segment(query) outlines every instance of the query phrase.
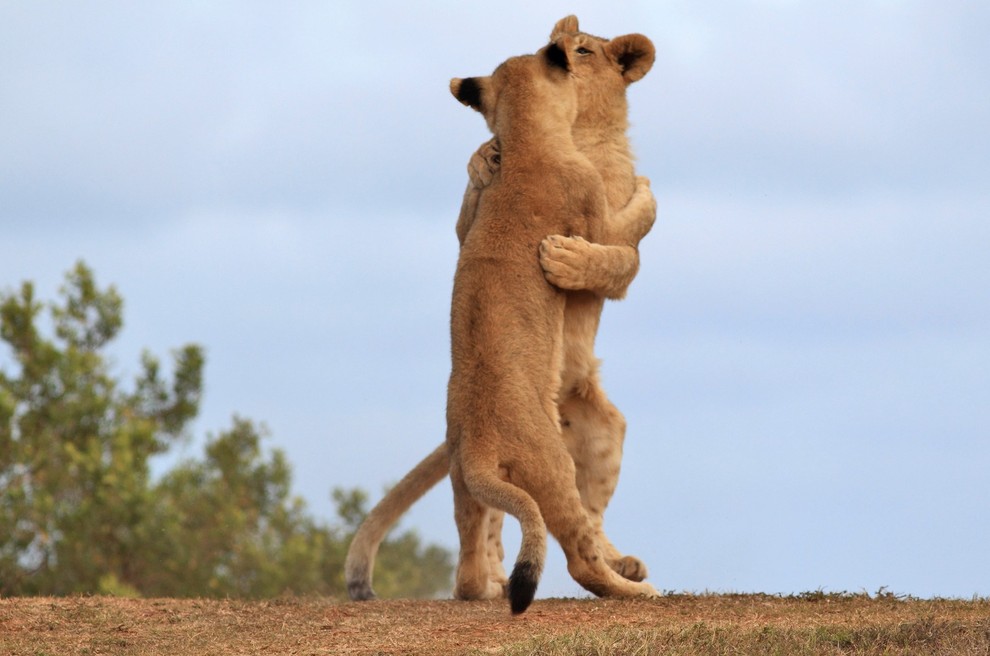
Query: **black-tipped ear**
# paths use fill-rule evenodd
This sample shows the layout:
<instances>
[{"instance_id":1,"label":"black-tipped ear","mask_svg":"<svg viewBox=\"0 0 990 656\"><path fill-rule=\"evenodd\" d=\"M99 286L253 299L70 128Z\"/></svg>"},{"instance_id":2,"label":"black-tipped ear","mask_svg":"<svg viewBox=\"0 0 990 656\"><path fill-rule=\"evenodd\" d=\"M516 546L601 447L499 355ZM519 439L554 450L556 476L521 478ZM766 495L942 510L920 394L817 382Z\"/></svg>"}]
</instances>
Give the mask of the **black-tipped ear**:
<instances>
[{"instance_id":1,"label":"black-tipped ear","mask_svg":"<svg viewBox=\"0 0 990 656\"><path fill-rule=\"evenodd\" d=\"M652 67L656 55L654 46L648 37L640 34L630 34L614 38L605 46L607 51L621 67L623 77L627 85L644 77Z\"/></svg>"},{"instance_id":2,"label":"black-tipped ear","mask_svg":"<svg viewBox=\"0 0 990 656\"><path fill-rule=\"evenodd\" d=\"M469 78L463 79L455 78L450 81L450 88L451 92L458 101L480 112L482 107L482 89L477 78Z\"/></svg>"},{"instance_id":3,"label":"black-tipped ear","mask_svg":"<svg viewBox=\"0 0 990 656\"><path fill-rule=\"evenodd\" d=\"M544 51L544 56L549 64L554 67L558 67L564 71L570 71L570 63L566 51L556 43L550 43Z\"/></svg>"}]
</instances>

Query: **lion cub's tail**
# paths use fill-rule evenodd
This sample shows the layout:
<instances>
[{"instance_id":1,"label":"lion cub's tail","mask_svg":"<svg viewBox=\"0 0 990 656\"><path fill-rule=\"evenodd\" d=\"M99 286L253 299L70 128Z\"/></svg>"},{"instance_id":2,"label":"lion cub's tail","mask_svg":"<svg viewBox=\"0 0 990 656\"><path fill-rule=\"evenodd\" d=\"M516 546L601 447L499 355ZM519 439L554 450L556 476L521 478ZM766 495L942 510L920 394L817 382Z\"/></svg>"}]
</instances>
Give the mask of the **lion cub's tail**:
<instances>
[{"instance_id":1,"label":"lion cub's tail","mask_svg":"<svg viewBox=\"0 0 990 656\"><path fill-rule=\"evenodd\" d=\"M538 505L532 496L523 489L498 477L490 468L473 467L474 463L465 463L465 482L472 495L477 501L511 514L519 520L522 537L519 553L508 582L507 591L512 613L519 614L526 610L533 601L546 559L546 543L547 529Z\"/></svg>"},{"instance_id":2,"label":"lion cub's tail","mask_svg":"<svg viewBox=\"0 0 990 656\"><path fill-rule=\"evenodd\" d=\"M442 444L417 465L379 501L362 523L351 542L345 563L345 577L350 598L356 601L373 599L375 594L372 588L373 568L378 549L386 534L402 515L421 497L448 474L449 462L446 442Z\"/></svg>"}]
</instances>

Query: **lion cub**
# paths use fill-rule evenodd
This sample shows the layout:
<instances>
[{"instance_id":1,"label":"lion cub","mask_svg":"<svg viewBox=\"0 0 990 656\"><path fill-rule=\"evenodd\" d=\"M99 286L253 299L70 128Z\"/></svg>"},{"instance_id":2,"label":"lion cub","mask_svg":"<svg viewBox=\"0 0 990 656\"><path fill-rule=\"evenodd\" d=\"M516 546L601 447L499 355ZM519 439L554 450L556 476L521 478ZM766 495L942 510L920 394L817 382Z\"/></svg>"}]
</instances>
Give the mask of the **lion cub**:
<instances>
[{"instance_id":1,"label":"lion cub","mask_svg":"<svg viewBox=\"0 0 990 656\"><path fill-rule=\"evenodd\" d=\"M454 281L451 315L452 369L448 386L447 441L462 564L484 560L487 535L484 507L490 506L514 515L521 523L522 545L507 586L512 613L524 612L533 599L546 557L546 533L549 529L565 551L569 572L579 584L597 595L636 596L657 594L650 584L626 581L606 564L602 545L576 488L574 463L562 439L558 403L563 355L564 292L548 283L539 262L540 243L549 235L579 236L593 242L607 242L617 237L602 233L606 225L621 234L643 234L642 222L653 217L630 216L628 221L608 224L603 220L608 211L602 178L588 159L575 148L570 131L579 110L567 35L533 55L510 58L487 77L451 80L451 91L458 100L482 113L501 146L502 171L479 201L475 221L461 248ZM493 597L486 567L478 572L458 571L458 597Z\"/></svg>"}]
</instances>

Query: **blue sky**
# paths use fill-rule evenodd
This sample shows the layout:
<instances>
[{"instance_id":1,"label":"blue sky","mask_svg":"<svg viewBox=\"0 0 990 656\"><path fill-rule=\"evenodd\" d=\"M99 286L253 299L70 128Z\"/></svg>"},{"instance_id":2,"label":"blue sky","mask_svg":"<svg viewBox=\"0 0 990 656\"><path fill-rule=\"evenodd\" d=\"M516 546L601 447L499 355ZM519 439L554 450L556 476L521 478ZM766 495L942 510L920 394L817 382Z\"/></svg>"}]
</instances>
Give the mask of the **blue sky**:
<instances>
[{"instance_id":1,"label":"blue sky","mask_svg":"<svg viewBox=\"0 0 990 656\"><path fill-rule=\"evenodd\" d=\"M362 486L377 495L442 440L448 353L448 305L457 244L454 229L469 154L488 136L481 118L449 97L450 77L489 73L504 58L540 48L556 19L575 12L586 30L606 37L641 31L658 46L654 70L629 90L634 150L660 202L657 225L642 245L642 269L625 301L607 304L597 345L607 391L629 420L622 478L605 523L618 546L645 559L659 589L782 592L888 589L918 596L990 595L985 553L990 537L990 185L990 7L965 1L748 1L733 2L541 3L167 3L0 3L0 288L12 289L28 278L52 299L66 271L81 257L125 297L125 329L113 352L119 374L131 377L144 347L160 355L190 341L207 349L206 398L185 456L197 456L205 434L226 429L234 413L264 422L294 466L295 487L317 515L332 519L331 487ZM447 483L428 494L403 523L431 541L457 546ZM581 594L553 543L543 596Z\"/></svg>"}]
</instances>

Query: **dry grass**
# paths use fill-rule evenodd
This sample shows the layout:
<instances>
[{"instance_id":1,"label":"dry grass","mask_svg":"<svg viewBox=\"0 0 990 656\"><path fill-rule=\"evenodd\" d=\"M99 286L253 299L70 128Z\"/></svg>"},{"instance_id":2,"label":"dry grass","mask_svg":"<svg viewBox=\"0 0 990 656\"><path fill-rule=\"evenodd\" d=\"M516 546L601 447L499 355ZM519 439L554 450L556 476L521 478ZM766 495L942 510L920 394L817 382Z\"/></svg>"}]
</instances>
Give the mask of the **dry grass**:
<instances>
[{"instance_id":1,"label":"dry grass","mask_svg":"<svg viewBox=\"0 0 990 656\"><path fill-rule=\"evenodd\" d=\"M288 598L258 602L165 599L137 600L96 597L68 598L0 599L0 654L15 656L82 654L146 655L209 654L219 656L238 654L740 654L990 654L990 600L924 600L812 593L786 598L762 595L669 595L654 601L588 600L540 600L521 617L511 617L505 603L436 601L387 601L349 604L321 598Z\"/></svg>"}]
</instances>

